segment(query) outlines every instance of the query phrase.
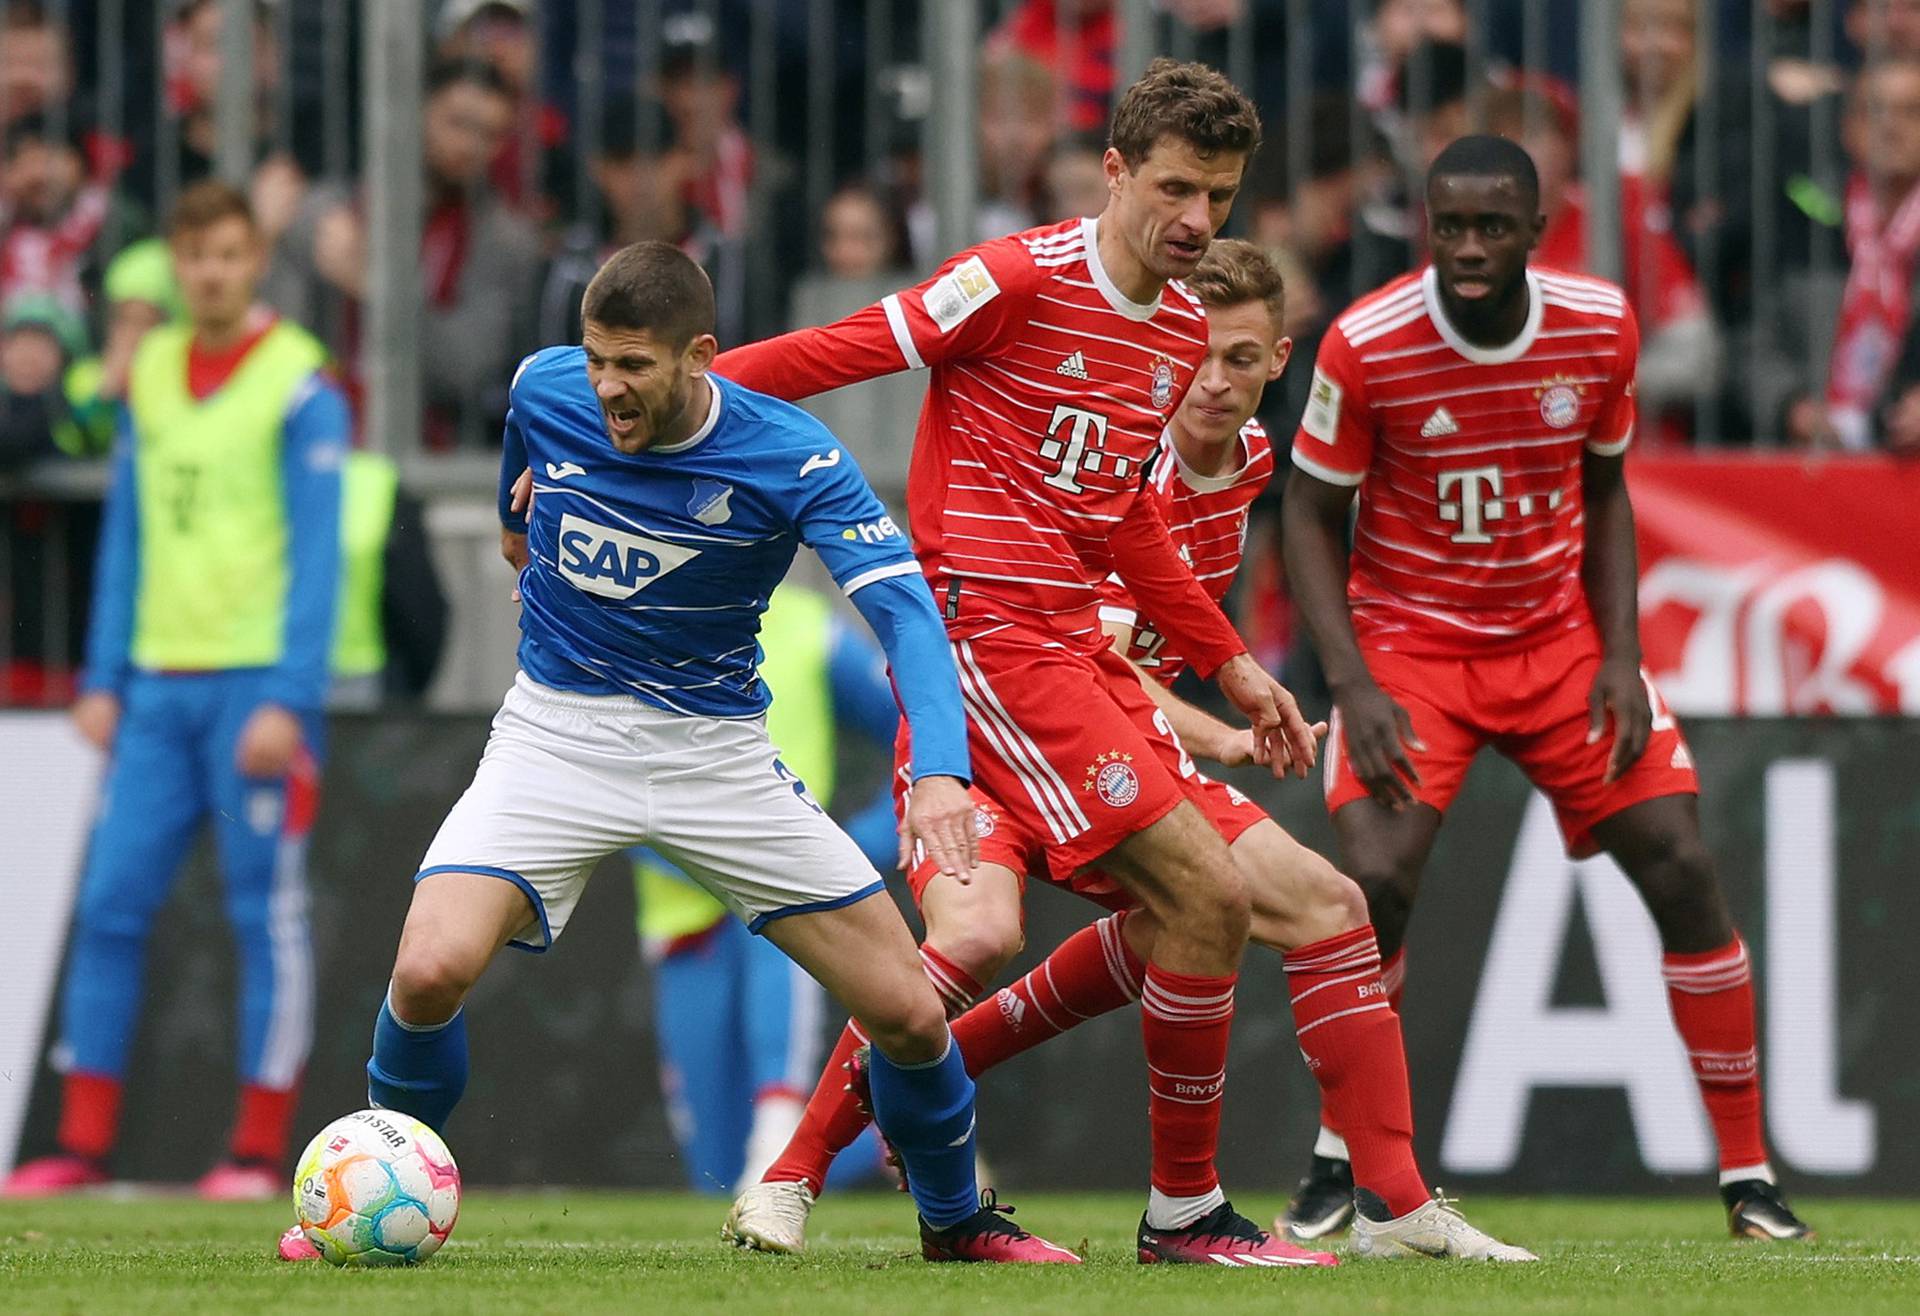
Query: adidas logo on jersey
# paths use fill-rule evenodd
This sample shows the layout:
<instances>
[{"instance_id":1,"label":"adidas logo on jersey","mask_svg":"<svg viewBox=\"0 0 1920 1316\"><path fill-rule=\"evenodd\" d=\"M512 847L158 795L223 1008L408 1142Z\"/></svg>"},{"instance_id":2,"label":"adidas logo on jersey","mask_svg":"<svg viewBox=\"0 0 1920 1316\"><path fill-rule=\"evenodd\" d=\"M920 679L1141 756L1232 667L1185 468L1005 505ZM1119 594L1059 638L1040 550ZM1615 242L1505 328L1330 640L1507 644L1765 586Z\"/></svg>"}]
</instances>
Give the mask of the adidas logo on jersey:
<instances>
[{"instance_id":1,"label":"adidas logo on jersey","mask_svg":"<svg viewBox=\"0 0 1920 1316\"><path fill-rule=\"evenodd\" d=\"M1062 376L1083 381L1089 380L1089 376L1082 352L1077 349L1073 354L1061 361L1055 372Z\"/></svg>"},{"instance_id":2,"label":"adidas logo on jersey","mask_svg":"<svg viewBox=\"0 0 1920 1316\"><path fill-rule=\"evenodd\" d=\"M1459 433L1460 427L1446 407L1441 405L1432 413L1421 428L1420 435L1424 438L1434 438L1450 436Z\"/></svg>"}]
</instances>

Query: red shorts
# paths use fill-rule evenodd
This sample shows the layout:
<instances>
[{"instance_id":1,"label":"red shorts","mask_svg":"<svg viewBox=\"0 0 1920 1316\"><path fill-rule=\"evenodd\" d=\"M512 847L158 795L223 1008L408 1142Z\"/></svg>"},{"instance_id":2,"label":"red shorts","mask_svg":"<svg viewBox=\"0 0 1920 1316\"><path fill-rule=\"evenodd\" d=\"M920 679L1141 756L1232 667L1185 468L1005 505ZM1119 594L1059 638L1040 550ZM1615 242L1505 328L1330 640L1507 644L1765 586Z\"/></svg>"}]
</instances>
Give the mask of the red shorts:
<instances>
[{"instance_id":1,"label":"red shorts","mask_svg":"<svg viewBox=\"0 0 1920 1316\"><path fill-rule=\"evenodd\" d=\"M1612 744L1611 733L1588 745L1588 695L1603 656L1598 634L1588 626L1522 651L1472 659L1443 658L1382 651L1366 652L1367 667L1382 690L1407 710L1425 751L1405 751L1421 778L1415 798L1443 813L1456 795L1475 753L1487 743L1515 762L1552 803L1570 854L1581 858L1597 850L1590 831L1596 823L1632 805L1670 794L1698 794L1698 783L1691 755L1675 719L1643 669L1654 717L1645 752L1616 781L1603 782ZM1369 794L1347 766L1347 751L1336 711L1325 762L1324 787L1330 813Z\"/></svg>"},{"instance_id":2,"label":"red shorts","mask_svg":"<svg viewBox=\"0 0 1920 1316\"><path fill-rule=\"evenodd\" d=\"M981 862L1001 865L1022 876L1038 876L1112 909L1134 904L1114 880L1089 864L1132 834L1152 824L1186 798L1194 803L1229 843L1268 815L1246 795L1199 772L1129 664L1111 650L1087 657L1033 643L1005 643L999 635L987 641L961 641L954 645L969 716L976 831L981 839ZM917 856L908 877L916 903L938 867ZM896 767L905 767L908 749L904 724L896 748ZM896 771L896 807L901 807L906 774Z\"/></svg>"}]
</instances>

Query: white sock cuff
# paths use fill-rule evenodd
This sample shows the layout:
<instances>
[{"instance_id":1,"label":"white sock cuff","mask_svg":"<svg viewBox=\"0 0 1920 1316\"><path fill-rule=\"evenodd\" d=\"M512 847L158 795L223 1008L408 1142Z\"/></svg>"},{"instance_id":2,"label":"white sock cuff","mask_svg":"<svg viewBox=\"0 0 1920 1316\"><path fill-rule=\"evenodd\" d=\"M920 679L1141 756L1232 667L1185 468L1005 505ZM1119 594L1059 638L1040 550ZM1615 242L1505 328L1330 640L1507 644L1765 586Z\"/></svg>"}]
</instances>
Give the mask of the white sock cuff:
<instances>
[{"instance_id":1,"label":"white sock cuff","mask_svg":"<svg viewBox=\"0 0 1920 1316\"><path fill-rule=\"evenodd\" d=\"M1327 1127L1321 1126L1313 1148L1313 1154L1320 1157L1342 1161L1350 1161L1351 1157L1345 1139Z\"/></svg>"},{"instance_id":2,"label":"white sock cuff","mask_svg":"<svg viewBox=\"0 0 1920 1316\"><path fill-rule=\"evenodd\" d=\"M423 1034L437 1032L447 1027L458 1018L464 1009L464 1003L447 1019L438 1023L424 1024L411 1023L400 1016L392 1001L391 983L384 1003L388 1014L401 1029L410 1033Z\"/></svg>"},{"instance_id":3,"label":"white sock cuff","mask_svg":"<svg viewBox=\"0 0 1920 1316\"><path fill-rule=\"evenodd\" d=\"M1172 1230L1184 1228L1217 1208L1225 1202L1223 1187L1217 1185L1209 1192L1198 1196L1178 1197L1168 1195L1155 1188L1150 1188L1146 1217L1149 1228Z\"/></svg>"},{"instance_id":4,"label":"white sock cuff","mask_svg":"<svg viewBox=\"0 0 1920 1316\"><path fill-rule=\"evenodd\" d=\"M874 1053L883 1057L893 1068L904 1071L916 1071L932 1069L944 1063L954 1048L954 1040L950 1028L946 1031L946 1038L938 1056L927 1061L914 1063L904 1063L885 1056L876 1047Z\"/></svg>"},{"instance_id":5,"label":"white sock cuff","mask_svg":"<svg viewBox=\"0 0 1920 1316\"><path fill-rule=\"evenodd\" d=\"M1763 1161L1758 1164L1727 1169L1720 1172L1719 1181L1721 1186L1740 1181L1757 1179L1770 1183L1777 1182L1769 1162Z\"/></svg>"}]
</instances>

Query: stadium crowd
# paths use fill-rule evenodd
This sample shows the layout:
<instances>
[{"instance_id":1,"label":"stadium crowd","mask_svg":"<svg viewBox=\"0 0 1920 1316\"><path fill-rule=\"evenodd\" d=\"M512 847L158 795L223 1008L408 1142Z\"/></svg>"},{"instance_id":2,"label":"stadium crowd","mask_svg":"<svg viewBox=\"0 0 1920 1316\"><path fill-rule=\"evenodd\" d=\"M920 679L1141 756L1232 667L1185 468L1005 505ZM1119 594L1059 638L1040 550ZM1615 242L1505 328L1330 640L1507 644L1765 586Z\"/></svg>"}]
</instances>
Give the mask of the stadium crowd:
<instances>
[{"instance_id":1,"label":"stadium crowd","mask_svg":"<svg viewBox=\"0 0 1920 1316\"><path fill-rule=\"evenodd\" d=\"M712 273L726 344L833 318L930 267L940 254L921 150L930 97L919 3L837 0L823 41L816 6L792 0L664 0L656 5L560 5L531 0L438 0L431 13L423 114L419 444L432 453L496 448L512 365L534 347L574 336L583 283L607 252L644 237L674 240ZM1646 332L1640 399L1652 443L1920 451L1920 341L1911 292L1920 251L1920 4L1912 0L1624 1L1619 159L1624 281ZM215 168L222 6L215 0L121 0L115 6L9 0L0 6L0 481L24 466L104 455L139 335L179 313L161 230L172 197ZM1569 0L1312 0L1307 31L1291 31L1283 0L1156 0L1178 41L1223 66L1251 40L1253 90L1272 131L1235 213L1235 228L1274 253L1288 276L1288 327L1301 361L1351 298L1423 260L1416 179L1439 146L1476 123L1521 140L1539 164L1548 219L1543 264L1586 266L1577 4ZM357 6L262 0L253 6L254 162L247 188L273 249L263 295L275 311L319 335L356 407L370 241L358 118ZM1096 210L1106 195L1099 164L1121 50L1115 0L999 0L978 59L979 237ZM14 481L0 500L10 607L3 702L62 702L81 633L96 521L84 503L51 510ZM1268 405L1270 429L1292 432L1312 372L1293 371ZM759 67L745 34L771 25ZM1310 87L1287 86L1291 68L1310 70Z\"/></svg>"}]
</instances>

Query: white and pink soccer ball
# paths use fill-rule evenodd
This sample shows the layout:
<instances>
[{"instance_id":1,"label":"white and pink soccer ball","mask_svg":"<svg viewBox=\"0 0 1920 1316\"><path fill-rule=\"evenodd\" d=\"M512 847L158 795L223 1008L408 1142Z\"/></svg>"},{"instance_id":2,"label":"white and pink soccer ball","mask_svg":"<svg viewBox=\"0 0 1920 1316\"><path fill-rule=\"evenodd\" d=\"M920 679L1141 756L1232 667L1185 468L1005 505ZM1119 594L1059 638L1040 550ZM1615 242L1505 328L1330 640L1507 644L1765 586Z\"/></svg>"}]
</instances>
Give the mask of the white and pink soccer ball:
<instances>
[{"instance_id":1,"label":"white and pink soccer ball","mask_svg":"<svg viewBox=\"0 0 1920 1316\"><path fill-rule=\"evenodd\" d=\"M443 1140L424 1123L400 1112L370 1108L338 1119L316 1134L301 1156L292 1188L296 1220L306 1236L326 1261L338 1266L380 1266L418 1263L432 1256L450 1235L459 1214L460 1174Z\"/></svg>"}]
</instances>

